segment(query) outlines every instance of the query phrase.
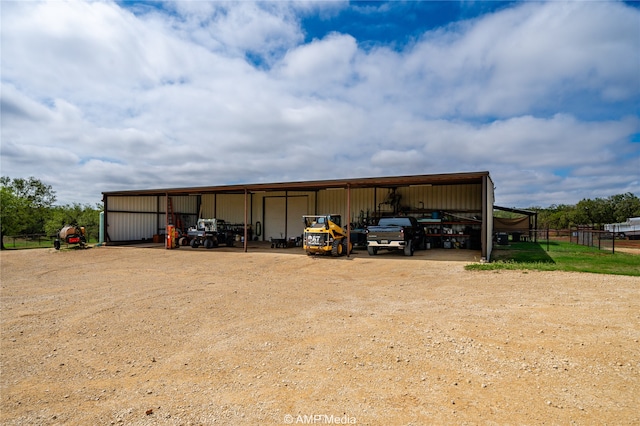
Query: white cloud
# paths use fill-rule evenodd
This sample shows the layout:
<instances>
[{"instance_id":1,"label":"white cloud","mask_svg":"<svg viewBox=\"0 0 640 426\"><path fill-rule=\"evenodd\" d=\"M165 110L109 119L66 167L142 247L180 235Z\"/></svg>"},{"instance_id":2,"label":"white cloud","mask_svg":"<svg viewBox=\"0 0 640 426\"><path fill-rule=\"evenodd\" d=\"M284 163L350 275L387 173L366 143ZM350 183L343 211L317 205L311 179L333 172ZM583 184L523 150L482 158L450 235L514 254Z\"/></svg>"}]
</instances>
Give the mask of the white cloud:
<instances>
[{"instance_id":1,"label":"white cloud","mask_svg":"<svg viewBox=\"0 0 640 426\"><path fill-rule=\"evenodd\" d=\"M582 91L595 92L604 102L637 97L639 93L637 52L640 48L638 33L638 11L613 3L548 2L543 4L532 3L428 33L406 57L403 77L422 80L423 85L417 85L414 94L437 95L434 103L429 110L436 114L450 114L504 116L528 113L532 108L556 107L563 97L570 97Z\"/></svg>"},{"instance_id":2,"label":"white cloud","mask_svg":"<svg viewBox=\"0 0 640 426\"><path fill-rule=\"evenodd\" d=\"M640 12L617 2L528 3L431 31L403 51L381 46L364 50L353 35L336 33L305 43L300 18L314 12L332 18L346 3L256 3L183 2L155 4L135 13L112 2L9 2L2 5L2 175L17 177L35 175L54 187L61 202L98 202L102 191L131 188L168 187L248 182L490 170L497 187L498 204L521 206L577 201L587 195L605 196L638 189L637 171L640 165L637 144L628 143L631 135L640 131L637 109L630 109L640 98L640 41L637 36ZM257 66L246 55L261 57Z\"/></svg>"},{"instance_id":3,"label":"white cloud","mask_svg":"<svg viewBox=\"0 0 640 426\"><path fill-rule=\"evenodd\" d=\"M290 82L300 82L305 85L306 90L313 92L315 88L329 88L335 85L342 86L349 83L352 76L352 62L357 52L356 40L348 35L332 34L321 40L315 40L308 44L289 51L283 59L279 75Z\"/></svg>"}]
</instances>

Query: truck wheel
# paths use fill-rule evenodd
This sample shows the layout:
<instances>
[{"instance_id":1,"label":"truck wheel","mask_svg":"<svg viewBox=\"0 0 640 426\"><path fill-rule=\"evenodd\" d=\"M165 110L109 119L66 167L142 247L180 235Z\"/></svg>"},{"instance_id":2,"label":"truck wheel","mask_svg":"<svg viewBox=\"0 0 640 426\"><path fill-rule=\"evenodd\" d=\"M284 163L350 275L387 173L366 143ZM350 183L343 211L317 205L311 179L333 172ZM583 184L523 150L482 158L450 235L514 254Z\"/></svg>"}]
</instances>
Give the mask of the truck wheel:
<instances>
[{"instance_id":1,"label":"truck wheel","mask_svg":"<svg viewBox=\"0 0 640 426\"><path fill-rule=\"evenodd\" d=\"M197 248L199 247L198 240L197 238L194 238L191 242L190 244L192 248Z\"/></svg>"},{"instance_id":2,"label":"truck wheel","mask_svg":"<svg viewBox=\"0 0 640 426\"><path fill-rule=\"evenodd\" d=\"M332 256L337 257L342 256L344 253L344 245L343 245L341 240L334 240L332 244L332 248L331 252Z\"/></svg>"},{"instance_id":3,"label":"truck wheel","mask_svg":"<svg viewBox=\"0 0 640 426\"><path fill-rule=\"evenodd\" d=\"M404 255L407 256L413 256L414 252L413 247L413 243L410 239L410 241L408 241L404 248Z\"/></svg>"},{"instance_id":4,"label":"truck wheel","mask_svg":"<svg viewBox=\"0 0 640 426\"><path fill-rule=\"evenodd\" d=\"M54 242L54 246L55 250L60 250L61 246L61 244L60 240L55 240Z\"/></svg>"},{"instance_id":5,"label":"truck wheel","mask_svg":"<svg viewBox=\"0 0 640 426\"><path fill-rule=\"evenodd\" d=\"M206 249L210 249L214 247L214 241L212 239L206 238L204 242L204 246Z\"/></svg>"},{"instance_id":6,"label":"truck wheel","mask_svg":"<svg viewBox=\"0 0 640 426\"><path fill-rule=\"evenodd\" d=\"M368 245L367 250L369 255L372 256L376 255L377 253L377 248L369 246Z\"/></svg>"},{"instance_id":7,"label":"truck wheel","mask_svg":"<svg viewBox=\"0 0 640 426\"><path fill-rule=\"evenodd\" d=\"M189 245L189 241L187 237L181 237L179 240L179 244L180 246L184 246Z\"/></svg>"}]
</instances>

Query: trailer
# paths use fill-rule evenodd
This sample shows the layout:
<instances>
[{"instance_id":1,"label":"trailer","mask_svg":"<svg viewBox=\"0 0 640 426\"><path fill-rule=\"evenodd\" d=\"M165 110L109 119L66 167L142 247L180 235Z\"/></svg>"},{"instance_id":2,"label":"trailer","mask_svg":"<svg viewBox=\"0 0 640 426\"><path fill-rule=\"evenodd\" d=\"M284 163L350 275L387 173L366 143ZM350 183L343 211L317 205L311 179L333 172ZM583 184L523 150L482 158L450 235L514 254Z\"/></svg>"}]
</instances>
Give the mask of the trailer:
<instances>
[{"instance_id":1,"label":"trailer","mask_svg":"<svg viewBox=\"0 0 640 426\"><path fill-rule=\"evenodd\" d=\"M58 232L54 241L54 248L59 251L63 240L67 245L76 245L82 249L86 248L86 243L85 228L71 225L67 225Z\"/></svg>"}]
</instances>

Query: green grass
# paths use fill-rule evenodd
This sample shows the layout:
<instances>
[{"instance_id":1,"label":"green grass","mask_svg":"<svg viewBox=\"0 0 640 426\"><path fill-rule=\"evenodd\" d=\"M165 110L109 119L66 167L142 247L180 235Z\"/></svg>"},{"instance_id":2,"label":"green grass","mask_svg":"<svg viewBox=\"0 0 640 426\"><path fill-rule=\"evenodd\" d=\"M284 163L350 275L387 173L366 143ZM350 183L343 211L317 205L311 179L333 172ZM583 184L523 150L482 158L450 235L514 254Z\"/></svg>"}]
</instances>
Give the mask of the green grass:
<instances>
[{"instance_id":1,"label":"green grass","mask_svg":"<svg viewBox=\"0 0 640 426\"><path fill-rule=\"evenodd\" d=\"M508 246L493 246L492 263L467 265L466 270L524 270L587 272L593 273L640 276L640 256L631 254L618 252L614 254L610 252L567 242L550 241L547 248L547 241L539 243L526 242L512 243Z\"/></svg>"},{"instance_id":2,"label":"green grass","mask_svg":"<svg viewBox=\"0 0 640 426\"><path fill-rule=\"evenodd\" d=\"M42 248L52 248L54 247L53 243L54 239L53 237L46 237L36 238L30 239L22 238L4 237L4 245L6 249L11 250L33 249ZM86 244L96 244L98 240L89 240ZM63 249L67 247L67 246L63 241L62 246ZM73 247L76 245L69 245L69 247Z\"/></svg>"}]
</instances>

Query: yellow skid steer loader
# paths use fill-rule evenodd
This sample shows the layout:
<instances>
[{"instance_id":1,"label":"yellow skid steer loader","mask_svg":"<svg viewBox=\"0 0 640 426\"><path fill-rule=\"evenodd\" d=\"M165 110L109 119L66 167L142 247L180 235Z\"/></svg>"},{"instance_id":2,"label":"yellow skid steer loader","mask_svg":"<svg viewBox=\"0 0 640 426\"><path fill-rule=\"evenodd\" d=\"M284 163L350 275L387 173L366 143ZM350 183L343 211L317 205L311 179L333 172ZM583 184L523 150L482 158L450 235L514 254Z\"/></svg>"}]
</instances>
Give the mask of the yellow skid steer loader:
<instances>
[{"instance_id":1,"label":"yellow skid steer loader","mask_svg":"<svg viewBox=\"0 0 640 426\"><path fill-rule=\"evenodd\" d=\"M341 226L341 215L303 215L304 226L303 247L308 255L319 254L330 254L335 257L344 256L351 252L352 247L348 247L348 240L346 232Z\"/></svg>"}]
</instances>

